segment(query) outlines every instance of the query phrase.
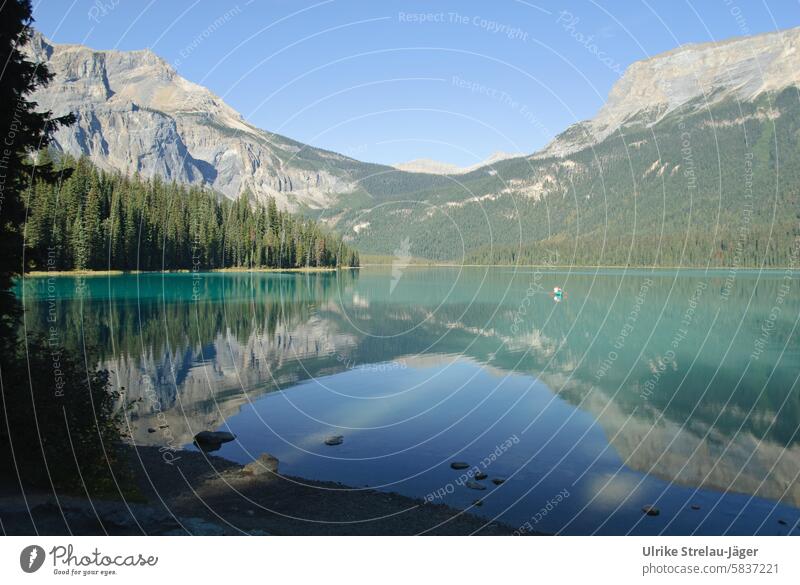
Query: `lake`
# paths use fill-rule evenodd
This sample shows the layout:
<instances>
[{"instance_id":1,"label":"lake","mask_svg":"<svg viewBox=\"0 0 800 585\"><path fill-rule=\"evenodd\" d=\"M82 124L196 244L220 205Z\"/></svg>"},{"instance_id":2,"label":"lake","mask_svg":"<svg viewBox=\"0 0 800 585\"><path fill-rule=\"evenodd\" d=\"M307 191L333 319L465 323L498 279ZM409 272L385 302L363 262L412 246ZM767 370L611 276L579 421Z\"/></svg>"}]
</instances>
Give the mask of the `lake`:
<instances>
[{"instance_id":1,"label":"lake","mask_svg":"<svg viewBox=\"0 0 800 585\"><path fill-rule=\"evenodd\" d=\"M397 492L446 504L529 531L576 534L795 534L800 517L800 340L797 329L800 312L797 273L744 271L492 268L438 268L394 266L328 273L159 273L82 277L25 278L17 288L24 301L26 329L111 371L111 380L132 401L131 434L135 443L192 448L192 435L202 430L229 430L238 437L213 454L244 463L267 451L277 456L284 474ZM488 475L481 492L465 486L466 474L449 466L463 460ZM331 434L345 437L341 446L323 444ZM644 515L643 506L656 506L658 516ZM563 298L552 296L553 286L563 286Z\"/></svg>"}]
</instances>

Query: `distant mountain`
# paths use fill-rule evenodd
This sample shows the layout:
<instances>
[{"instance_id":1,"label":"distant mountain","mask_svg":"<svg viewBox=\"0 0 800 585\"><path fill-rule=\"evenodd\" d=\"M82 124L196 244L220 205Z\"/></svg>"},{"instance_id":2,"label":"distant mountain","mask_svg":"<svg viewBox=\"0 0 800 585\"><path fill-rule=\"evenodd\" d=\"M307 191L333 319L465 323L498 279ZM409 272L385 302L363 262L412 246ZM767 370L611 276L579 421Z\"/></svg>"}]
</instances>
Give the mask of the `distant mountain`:
<instances>
[{"instance_id":1,"label":"distant mountain","mask_svg":"<svg viewBox=\"0 0 800 585\"><path fill-rule=\"evenodd\" d=\"M483 161L466 167L461 167L454 164L428 159L416 159L402 163L393 164L392 166L397 169L403 171L417 173L425 173L446 175L465 174L482 167L490 165L503 160L525 156L525 153L510 153L499 151L493 153Z\"/></svg>"},{"instance_id":2,"label":"distant mountain","mask_svg":"<svg viewBox=\"0 0 800 585\"><path fill-rule=\"evenodd\" d=\"M446 175L447 174L460 174L466 171L463 168L455 164L429 159L420 158L401 163L392 164L391 166L401 171L412 172L436 174Z\"/></svg>"},{"instance_id":3,"label":"distant mountain","mask_svg":"<svg viewBox=\"0 0 800 585\"><path fill-rule=\"evenodd\" d=\"M42 106L59 114L74 110L79 123L56 134L56 145L73 154L86 154L102 167L209 186L232 198L247 188L257 197L274 196L280 206L301 211L327 223L363 252L390 255L402 245L415 257L454 261L515 263L538 262L556 255L562 264L785 265L797 261L795 244L800 203L800 29L682 47L631 65L612 89L607 102L593 119L569 127L540 152L465 170L418 161L395 167L365 163L255 128L210 91L180 77L172 67L149 51L95 51L82 46L53 44L38 35L32 52L56 73L56 81L35 96Z\"/></svg>"}]
</instances>

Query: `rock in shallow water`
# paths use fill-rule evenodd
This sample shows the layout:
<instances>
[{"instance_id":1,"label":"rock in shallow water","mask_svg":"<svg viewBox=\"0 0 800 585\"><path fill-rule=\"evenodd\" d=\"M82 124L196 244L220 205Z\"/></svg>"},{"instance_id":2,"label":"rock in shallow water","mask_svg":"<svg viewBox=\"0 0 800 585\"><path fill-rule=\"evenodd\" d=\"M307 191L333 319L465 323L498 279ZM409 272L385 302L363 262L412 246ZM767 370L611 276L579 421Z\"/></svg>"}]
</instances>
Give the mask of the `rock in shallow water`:
<instances>
[{"instance_id":1,"label":"rock in shallow water","mask_svg":"<svg viewBox=\"0 0 800 585\"><path fill-rule=\"evenodd\" d=\"M458 462L452 462L450 465L451 468L455 470L460 470L469 468L470 466L468 463L464 462L456 461Z\"/></svg>"},{"instance_id":2,"label":"rock in shallow water","mask_svg":"<svg viewBox=\"0 0 800 585\"><path fill-rule=\"evenodd\" d=\"M340 435L336 435L334 436L330 436L325 439L324 443L329 446L334 446L339 445L343 443L344 437Z\"/></svg>"},{"instance_id":3,"label":"rock in shallow water","mask_svg":"<svg viewBox=\"0 0 800 585\"><path fill-rule=\"evenodd\" d=\"M232 433L221 431L203 431L195 435L194 439L196 443L200 445L205 444L211 445L212 444L220 444L232 441L236 438Z\"/></svg>"},{"instance_id":4,"label":"rock in shallow water","mask_svg":"<svg viewBox=\"0 0 800 585\"><path fill-rule=\"evenodd\" d=\"M207 453L219 450L223 444L235 440L236 437L232 433L220 431L221 432L203 431L194 436L194 444L202 451Z\"/></svg>"},{"instance_id":5,"label":"rock in shallow water","mask_svg":"<svg viewBox=\"0 0 800 585\"><path fill-rule=\"evenodd\" d=\"M491 480L494 485L500 485L504 483L506 481L505 478L494 478Z\"/></svg>"},{"instance_id":6,"label":"rock in shallow water","mask_svg":"<svg viewBox=\"0 0 800 585\"><path fill-rule=\"evenodd\" d=\"M486 488L487 487L473 480L468 480L465 485L469 488L471 489L478 490L485 490Z\"/></svg>"},{"instance_id":7,"label":"rock in shallow water","mask_svg":"<svg viewBox=\"0 0 800 585\"><path fill-rule=\"evenodd\" d=\"M483 480L487 478L488 476L486 473L482 472L477 472L474 477L477 480Z\"/></svg>"},{"instance_id":8,"label":"rock in shallow water","mask_svg":"<svg viewBox=\"0 0 800 585\"><path fill-rule=\"evenodd\" d=\"M649 516L657 516L660 514L660 510L657 508L653 506L647 505L642 508L642 512Z\"/></svg>"},{"instance_id":9,"label":"rock in shallow water","mask_svg":"<svg viewBox=\"0 0 800 585\"><path fill-rule=\"evenodd\" d=\"M262 453L257 459L252 462L245 465L242 471L247 474L256 476L263 475L268 475L277 473L279 464L279 459L268 453Z\"/></svg>"}]
</instances>

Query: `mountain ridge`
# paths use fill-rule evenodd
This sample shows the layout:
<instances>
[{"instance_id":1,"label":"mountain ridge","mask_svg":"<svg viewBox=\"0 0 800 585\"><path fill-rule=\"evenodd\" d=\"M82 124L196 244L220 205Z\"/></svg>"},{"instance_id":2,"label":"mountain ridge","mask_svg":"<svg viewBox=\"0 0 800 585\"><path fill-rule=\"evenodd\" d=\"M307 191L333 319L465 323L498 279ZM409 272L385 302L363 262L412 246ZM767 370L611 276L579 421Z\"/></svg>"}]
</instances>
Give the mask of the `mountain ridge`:
<instances>
[{"instance_id":1,"label":"mountain ridge","mask_svg":"<svg viewBox=\"0 0 800 585\"><path fill-rule=\"evenodd\" d=\"M649 120L650 125L696 98L703 97L703 107L729 97L736 97L749 102L760 94L800 85L800 27L780 31L742 37L734 37L717 42L687 44L633 63L627 67L623 75L612 87L605 103L591 119L578 122L565 130L543 149L532 155L536 158L566 155L592 146L620 128L626 120L638 113L655 110L655 119ZM759 54L754 58L742 58L740 51ZM698 77L699 66L704 75ZM683 67L689 72L681 76Z\"/></svg>"},{"instance_id":2,"label":"mountain ridge","mask_svg":"<svg viewBox=\"0 0 800 585\"><path fill-rule=\"evenodd\" d=\"M102 167L153 175L195 184L202 183L232 198L247 189L255 198L274 197L281 207L299 210L326 223L363 252L390 255L409 237L414 256L444 260L490 255L485 261L514 262L521 254L528 259L539 242L554 242L559 251L576 241L589 250L605 250L605 232L642 239L642 228L667 235L667 239L649 239L638 262L663 262L662 241L680 240L679 222L691 217L702 234L719 234L707 242L715 263L732 259L728 243L741 219L727 209L736 202L743 205L742 157L748 157L762 193L775 193L783 218L791 217L800 176L796 177L799 108L795 93L800 65L800 27L774 33L680 47L632 64L610 91L609 98L594 117L570 126L541 151L461 172L456 182L450 175L402 171L389 166L363 162L255 128L209 90L181 78L173 69L145 74L168 64L152 52L97 52L79 45L63 46L43 43L40 55L56 73L57 81L42 93L42 106L77 107L79 124L56 134L57 145L73 154L87 154ZM686 159L682 144L684 132L692 138L695 161ZM754 226L761 230L768 211L758 206ZM614 263L632 260L612 249ZM779 146L782 160L780 183L776 164ZM781 237L787 237L792 228L781 225ZM742 246L765 246L755 239ZM590 255L592 264L609 260ZM674 193L668 206L663 194ZM698 208L709 216L697 219Z\"/></svg>"},{"instance_id":3,"label":"mountain ridge","mask_svg":"<svg viewBox=\"0 0 800 585\"><path fill-rule=\"evenodd\" d=\"M58 114L72 112L77 116L76 125L56 131L54 146L75 156L86 155L101 168L129 173L137 172L148 178L156 176L193 185L204 184L233 199L247 189L259 199L274 197L281 207L293 209L303 205L312 208L325 206L333 195L358 189L348 169L368 164L333 152L302 145L293 140L258 128L246 122L242 116L207 88L185 79L166 61L148 49L126 52L111 50L97 51L82 45L58 45L36 32L27 48L35 60L45 62L56 78L49 86L36 92L34 98L42 108Z\"/></svg>"}]
</instances>

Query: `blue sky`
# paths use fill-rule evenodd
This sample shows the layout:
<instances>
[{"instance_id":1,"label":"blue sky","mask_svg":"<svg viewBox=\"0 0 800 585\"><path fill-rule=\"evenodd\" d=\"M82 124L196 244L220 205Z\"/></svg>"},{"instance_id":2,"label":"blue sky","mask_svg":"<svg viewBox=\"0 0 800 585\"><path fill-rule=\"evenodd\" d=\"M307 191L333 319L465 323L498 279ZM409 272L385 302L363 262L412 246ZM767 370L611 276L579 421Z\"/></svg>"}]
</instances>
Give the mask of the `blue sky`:
<instances>
[{"instance_id":1,"label":"blue sky","mask_svg":"<svg viewBox=\"0 0 800 585\"><path fill-rule=\"evenodd\" d=\"M592 116L603 103L610 88L628 64L681 45L800 26L800 4L796 1L671 1L561 2L500 0L479 2L466 1L230 0L33 0L36 26L54 42L85 44L97 49L151 49L175 66L182 76L211 88L255 125L313 145L341 152L362 160L390 163L417 158L431 158L463 165L475 163L497 150L532 153L570 124Z\"/></svg>"}]
</instances>

